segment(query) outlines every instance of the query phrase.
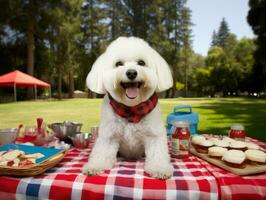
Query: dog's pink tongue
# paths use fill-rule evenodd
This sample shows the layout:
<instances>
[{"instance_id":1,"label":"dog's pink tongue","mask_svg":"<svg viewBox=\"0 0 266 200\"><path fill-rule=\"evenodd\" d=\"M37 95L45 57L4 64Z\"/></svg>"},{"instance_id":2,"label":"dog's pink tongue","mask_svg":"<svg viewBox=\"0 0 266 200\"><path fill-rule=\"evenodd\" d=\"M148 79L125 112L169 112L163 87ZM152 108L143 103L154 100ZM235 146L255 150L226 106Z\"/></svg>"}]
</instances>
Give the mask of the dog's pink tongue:
<instances>
[{"instance_id":1,"label":"dog's pink tongue","mask_svg":"<svg viewBox=\"0 0 266 200\"><path fill-rule=\"evenodd\" d=\"M126 89L126 94L128 98L133 99L137 97L139 93L139 88L137 87L129 87L127 88Z\"/></svg>"}]
</instances>

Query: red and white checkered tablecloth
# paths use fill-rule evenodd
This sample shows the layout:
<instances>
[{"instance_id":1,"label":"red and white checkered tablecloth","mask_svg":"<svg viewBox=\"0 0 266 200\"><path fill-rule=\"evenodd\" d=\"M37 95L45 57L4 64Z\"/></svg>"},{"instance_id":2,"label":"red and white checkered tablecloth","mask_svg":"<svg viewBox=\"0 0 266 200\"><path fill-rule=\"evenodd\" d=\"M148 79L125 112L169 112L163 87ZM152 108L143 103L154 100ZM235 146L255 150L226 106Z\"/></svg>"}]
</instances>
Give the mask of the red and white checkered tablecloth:
<instances>
[{"instance_id":1,"label":"red and white checkered tablecloth","mask_svg":"<svg viewBox=\"0 0 266 200\"><path fill-rule=\"evenodd\" d=\"M250 176L242 177L232 174L210 164L192 155L186 160L171 159L175 169L173 178L166 180L160 180L149 177L143 170L144 160L133 161L119 160L113 169L97 176L84 176L81 172L81 168L87 161L90 153L90 149L81 150L74 148L69 150L65 157L57 166L38 176L23 178L10 177L4 176L0 177L0 200L11 199L106 199L201 199L251 199L266 199L266 173L254 176Z\"/></svg>"}]
</instances>

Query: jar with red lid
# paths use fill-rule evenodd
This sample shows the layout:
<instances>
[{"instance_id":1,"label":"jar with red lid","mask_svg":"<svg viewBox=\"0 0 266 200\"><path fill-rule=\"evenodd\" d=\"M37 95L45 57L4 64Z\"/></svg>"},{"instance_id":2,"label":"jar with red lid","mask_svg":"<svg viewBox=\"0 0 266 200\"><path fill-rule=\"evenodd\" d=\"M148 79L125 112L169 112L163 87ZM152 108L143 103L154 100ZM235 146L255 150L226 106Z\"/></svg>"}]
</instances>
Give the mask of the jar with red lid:
<instances>
[{"instance_id":1,"label":"jar with red lid","mask_svg":"<svg viewBox=\"0 0 266 200\"><path fill-rule=\"evenodd\" d=\"M231 128L228 134L230 138L237 140L244 141L245 139L246 134L244 128L244 126L240 124L233 124L232 123Z\"/></svg>"},{"instance_id":2,"label":"jar with red lid","mask_svg":"<svg viewBox=\"0 0 266 200\"><path fill-rule=\"evenodd\" d=\"M185 121L177 121L172 124L175 126L175 130L172 136L171 140L172 144L171 155L172 157L181 159L186 158L189 156L189 142L190 138L189 123Z\"/></svg>"}]
</instances>

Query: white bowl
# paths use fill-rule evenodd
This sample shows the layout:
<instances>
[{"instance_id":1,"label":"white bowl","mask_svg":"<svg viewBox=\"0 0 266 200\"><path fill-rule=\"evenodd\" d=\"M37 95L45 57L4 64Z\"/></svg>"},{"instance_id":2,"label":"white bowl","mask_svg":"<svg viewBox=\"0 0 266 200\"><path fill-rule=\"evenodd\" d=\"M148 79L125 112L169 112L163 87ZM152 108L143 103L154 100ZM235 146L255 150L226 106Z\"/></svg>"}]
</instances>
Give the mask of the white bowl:
<instances>
[{"instance_id":1,"label":"white bowl","mask_svg":"<svg viewBox=\"0 0 266 200\"><path fill-rule=\"evenodd\" d=\"M8 128L4 129L0 129L0 145L2 145L12 143L14 142L17 136L17 128Z\"/></svg>"}]
</instances>

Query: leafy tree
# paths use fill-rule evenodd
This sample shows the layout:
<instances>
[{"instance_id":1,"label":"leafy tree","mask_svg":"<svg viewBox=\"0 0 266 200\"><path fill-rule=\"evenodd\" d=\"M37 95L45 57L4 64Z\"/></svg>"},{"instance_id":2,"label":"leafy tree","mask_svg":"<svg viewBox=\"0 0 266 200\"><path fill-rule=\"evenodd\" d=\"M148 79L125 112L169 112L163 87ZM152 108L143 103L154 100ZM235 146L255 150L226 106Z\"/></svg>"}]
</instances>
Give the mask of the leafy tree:
<instances>
[{"instance_id":1,"label":"leafy tree","mask_svg":"<svg viewBox=\"0 0 266 200\"><path fill-rule=\"evenodd\" d=\"M1 58L0 63L9 66L16 68L26 69L27 62L26 55L27 43L30 47L30 52L35 55L29 57L34 65L34 74L52 83L53 90L57 87L58 94L61 99L63 90L65 93L69 88L69 96L72 96L74 88L84 89L86 76L96 58L100 55L107 44L112 40L121 35L128 36L138 36L148 41L168 62L173 70L174 82L179 82L189 88L193 85L190 78L193 73L192 61L193 53L191 45L192 40L191 21L191 11L186 5L187 0L155 0L151 3L147 0L140 1L136 0L121 0L117 1L95 0L62 0L56 1L48 0L44 2L35 0L23 1L16 0L12 1L8 1L0 0L2 11L0 14L0 46L4 48L0 53ZM176 89L174 86L173 89L167 93L168 97L174 97ZM1 68L1 72L6 71L10 71L6 68ZM26 39L31 37L31 41Z\"/></svg>"},{"instance_id":2,"label":"leafy tree","mask_svg":"<svg viewBox=\"0 0 266 200\"><path fill-rule=\"evenodd\" d=\"M79 68L77 72L79 79L77 79L79 87L84 91L85 81L86 77L93 63L99 55L100 55L110 39L112 37L108 31L108 27L111 23L116 27L120 26L116 22L116 18L119 12L115 10L117 8L112 7L114 3L116 3L119 1L111 1L89 0L84 0L81 11L81 28L83 36L79 43L81 47L78 57L78 61L80 62ZM111 30L112 34L114 34L115 30ZM113 17L108 19L109 15ZM114 18L115 22L111 19Z\"/></svg>"},{"instance_id":3,"label":"leafy tree","mask_svg":"<svg viewBox=\"0 0 266 200\"><path fill-rule=\"evenodd\" d=\"M183 90L185 86L184 85L184 84L177 81L175 85L175 89L178 91L179 91Z\"/></svg>"},{"instance_id":4,"label":"leafy tree","mask_svg":"<svg viewBox=\"0 0 266 200\"><path fill-rule=\"evenodd\" d=\"M212 36L211 46L218 46L218 42L217 35L216 31L214 29Z\"/></svg>"},{"instance_id":5,"label":"leafy tree","mask_svg":"<svg viewBox=\"0 0 266 200\"><path fill-rule=\"evenodd\" d=\"M209 95L213 96L215 92L214 89L214 87L211 82L211 75L212 67L207 67L209 68L199 68L195 69L195 73L193 77L194 81L195 79L194 89L198 94L198 95L202 96Z\"/></svg>"},{"instance_id":6,"label":"leafy tree","mask_svg":"<svg viewBox=\"0 0 266 200\"><path fill-rule=\"evenodd\" d=\"M228 80L229 70L226 56L223 49L220 47L214 47L209 50L208 55L206 59L206 63L209 68L211 69L210 84L214 86L214 91L217 92L223 92L224 94L225 95L227 88L231 88L229 87L228 86Z\"/></svg>"},{"instance_id":7,"label":"leafy tree","mask_svg":"<svg viewBox=\"0 0 266 200\"><path fill-rule=\"evenodd\" d=\"M206 68L205 59L205 57L192 51L191 53L191 57L189 61L190 69L188 74L189 74L188 78L189 82L188 81L190 90L195 91L197 90L197 84L198 86L197 80L198 82L197 75L199 70L204 69ZM201 93L200 91L199 94Z\"/></svg>"},{"instance_id":8,"label":"leafy tree","mask_svg":"<svg viewBox=\"0 0 266 200\"><path fill-rule=\"evenodd\" d=\"M191 10L185 6L187 0L177 0L173 1L167 0L156 0L152 3L146 0L142 1L134 0L122 0L120 1L112 1L108 4L111 5L111 11L120 11L117 13L111 12L112 16L111 21L114 20L113 15L117 16L114 22L110 23L112 32L112 35L116 35L114 33L120 32L120 34L138 36L148 41L168 62L172 68L174 81L182 81L184 85L187 79L188 78L181 80L181 77L187 77L188 66L191 49L192 38L191 21ZM166 96L174 97L176 90L174 86L171 91L166 94ZM186 55L179 59L180 51L182 47ZM117 26L117 21L120 21L120 30ZM182 65L183 69L177 69ZM188 64L180 64L184 62Z\"/></svg>"},{"instance_id":9,"label":"leafy tree","mask_svg":"<svg viewBox=\"0 0 266 200\"><path fill-rule=\"evenodd\" d=\"M117 37L122 35L125 36L133 36L140 37L146 40L147 36L147 31L149 27L148 23L148 9L153 5L147 0L140 1L136 0L121 0L119 1L114 0L110 1L104 1L106 6L105 8L108 14L106 17L110 23L108 25L110 32L110 40L116 39ZM158 1L153 2L156 4Z\"/></svg>"},{"instance_id":10,"label":"leafy tree","mask_svg":"<svg viewBox=\"0 0 266 200\"><path fill-rule=\"evenodd\" d=\"M169 62L172 67L173 75L174 82L179 82L185 84L184 88L186 92L188 87L188 82L189 60L191 56L192 46L192 33L191 26L193 25L191 21L191 11L186 5L187 0L176 0L174 1L168 1L162 4L163 9L159 9L159 11L163 11L161 15L164 16L161 18L166 20L165 21L159 22L157 26L160 31L154 31L153 34L158 35L155 33L159 32L158 38L153 42L156 42L158 46L165 48L161 50L163 55ZM171 97L175 97L176 88L174 86L171 91ZM166 38L162 41L161 38ZM150 41L153 41L152 37ZM166 30L166 34L164 33ZM166 29L165 31L164 26Z\"/></svg>"},{"instance_id":11,"label":"leafy tree","mask_svg":"<svg viewBox=\"0 0 266 200\"><path fill-rule=\"evenodd\" d=\"M211 76L209 84L213 84L214 88L214 92L222 92L224 96L228 93L235 93L237 94L239 90L244 91L250 91L252 87L251 79L251 75L250 71L253 60L252 52L254 51L255 47L252 40L243 38L239 41L237 40L236 35L229 32L229 28L224 18L221 23L217 34L214 30L212 37L212 46L209 51L206 59L206 63L210 71Z\"/></svg>"},{"instance_id":12,"label":"leafy tree","mask_svg":"<svg viewBox=\"0 0 266 200\"><path fill-rule=\"evenodd\" d=\"M78 52L78 42L81 36L80 21L80 13L82 1L80 0L61 0L60 7L57 7L52 11L55 18L55 26L54 30L55 36L54 40L56 60L55 59L57 74L58 72L58 96L60 100L62 97L62 80L64 75L67 75L68 79L69 91L69 97L73 97L74 85L74 72L77 67L78 69L78 61L75 59ZM67 17L65 14L63 13L67 13Z\"/></svg>"},{"instance_id":13,"label":"leafy tree","mask_svg":"<svg viewBox=\"0 0 266 200\"><path fill-rule=\"evenodd\" d=\"M81 13L81 26L83 34L83 37L82 44L86 50L86 51L91 53L92 54L99 54L99 50L103 50L101 48L102 43L104 43L109 39L108 36L108 23L106 22L105 21L108 14L108 10L106 10L106 4L98 0L87 0L83 2Z\"/></svg>"},{"instance_id":14,"label":"leafy tree","mask_svg":"<svg viewBox=\"0 0 266 200\"><path fill-rule=\"evenodd\" d=\"M225 38L224 42L223 47L222 47L226 55L232 59L233 59L234 55L234 52L236 47L238 43L238 41L236 35L232 33L229 33L227 37Z\"/></svg>"},{"instance_id":15,"label":"leafy tree","mask_svg":"<svg viewBox=\"0 0 266 200\"><path fill-rule=\"evenodd\" d=\"M183 29L182 34L182 38L184 53L184 58L183 56L184 62L185 80L185 96L187 96L188 88L188 84L190 67L189 58L191 58L192 48L192 32L191 25L192 27L191 16L191 10L186 7L185 6L181 13L182 17L181 29Z\"/></svg>"},{"instance_id":16,"label":"leafy tree","mask_svg":"<svg viewBox=\"0 0 266 200\"><path fill-rule=\"evenodd\" d=\"M265 89L266 79L266 50L265 52L266 46L266 11L265 13L266 7L266 0L249 0L249 5L250 9L248 13L247 20L251 27L252 27L253 31L257 36L256 42L257 46L257 48L254 53L255 63L254 61L253 70L252 81L254 86L253 91L259 92Z\"/></svg>"},{"instance_id":17,"label":"leafy tree","mask_svg":"<svg viewBox=\"0 0 266 200\"><path fill-rule=\"evenodd\" d=\"M228 37L230 32L227 22L226 23L225 18L223 18L220 24L219 31L218 29L217 36L217 46L219 46L223 48L224 48L225 44L225 41L227 37Z\"/></svg>"},{"instance_id":18,"label":"leafy tree","mask_svg":"<svg viewBox=\"0 0 266 200\"><path fill-rule=\"evenodd\" d=\"M121 1L125 9L125 12L127 17L125 17L125 21L129 28L129 31L132 35L143 38L147 38L147 26L148 28L147 19L147 10L148 4L150 4L148 0L141 0L143 1L135 0L123 0Z\"/></svg>"},{"instance_id":19,"label":"leafy tree","mask_svg":"<svg viewBox=\"0 0 266 200\"><path fill-rule=\"evenodd\" d=\"M217 32L214 29L212 36L211 47L216 46L224 48L226 44L225 45L227 37L231 36L230 35L230 31L227 23L225 20L225 18L223 18L221 22Z\"/></svg>"},{"instance_id":20,"label":"leafy tree","mask_svg":"<svg viewBox=\"0 0 266 200\"><path fill-rule=\"evenodd\" d=\"M254 51L255 47L252 39L243 38L238 42L234 34L229 34L225 41L225 45L224 48L218 47L213 47L209 49L208 55L206 59L206 64L210 70L210 80L209 84L214 86L214 92L222 92L225 97L229 93L238 93L238 90L245 91L250 91L251 84L250 79L253 60L252 52Z\"/></svg>"},{"instance_id":21,"label":"leafy tree","mask_svg":"<svg viewBox=\"0 0 266 200\"><path fill-rule=\"evenodd\" d=\"M2 7L1 12L0 18L2 22L2 25L4 25L4 29L8 30L9 28L8 34L10 34L10 30L12 32L16 32L21 35L20 38L25 40L27 49L25 49L27 53L26 58L27 73L34 76L34 57L36 36L41 35L39 24L42 20L45 14L44 9L47 8L51 1L42 2L34 0L23 1L15 0L9 0L5 1L3 0L0 2ZM32 88L29 88L28 93L28 97L33 97L33 92ZM46 28L45 26L41 28Z\"/></svg>"},{"instance_id":22,"label":"leafy tree","mask_svg":"<svg viewBox=\"0 0 266 200\"><path fill-rule=\"evenodd\" d=\"M171 1L166 0L162 1L156 1L147 8L149 14L147 20L148 20L149 28L147 31L148 36L147 40L168 62L172 69L174 82L176 81L176 70L175 66L177 61L177 52L179 48L179 36L177 32L179 30L178 28L179 13L177 10L177 5L178 1ZM166 97L170 97L170 95L174 95L175 87L174 87L166 93Z\"/></svg>"},{"instance_id":23,"label":"leafy tree","mask_svg":"<svg viewBox=\"0 0 266 200\"><path fill-rule=\"evenodd\" d=\"M252 83L252 72L253 68L254 60L253 54L256 48L255 44L254 39L244 38L242 38L238 43L235 48L234 53L236 61L239 64L240 68L239 75L240 73L239 84L239 90L244 91L242 92L247 91L251 93L253 90L254 92L254 86Z\"/></svg>"}]
</instances>

